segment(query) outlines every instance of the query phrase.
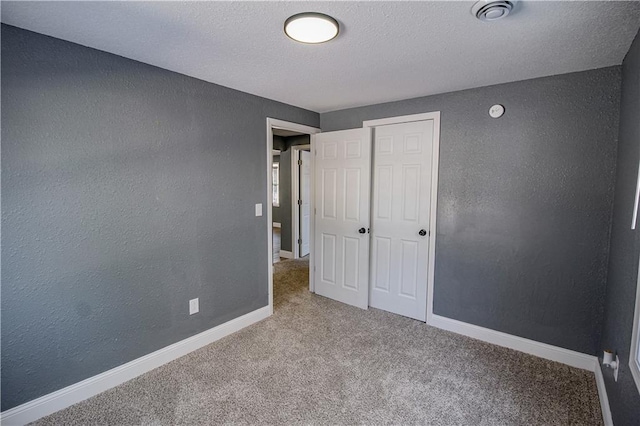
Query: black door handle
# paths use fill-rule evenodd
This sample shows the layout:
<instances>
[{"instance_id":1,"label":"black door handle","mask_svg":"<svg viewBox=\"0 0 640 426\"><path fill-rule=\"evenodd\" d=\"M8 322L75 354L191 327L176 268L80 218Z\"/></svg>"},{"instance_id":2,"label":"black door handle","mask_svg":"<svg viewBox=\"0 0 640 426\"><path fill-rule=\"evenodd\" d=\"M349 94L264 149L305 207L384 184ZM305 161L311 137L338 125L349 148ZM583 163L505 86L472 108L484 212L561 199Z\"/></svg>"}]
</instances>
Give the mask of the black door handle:
<instances>
[{"instance_id":1,"label":"black door handle","mask_svg":"<svg viewBox=\"0 0 640 426\"><path fill-rule=\"evenodd\" d=\"M363 227L358 230L358 231L360 234L364 234L366 233L366 229Z\"/></svg>"},{"instance_id":2,"label":"black door handle","mask_svg":"<svg viewBox=\"0 0 640 426\"><path fill-rule=\"evenodd\" d=\"M419 231L419 235L421 236L425 236L427 234L426 230L422 229Z\"/></svg>"}]
</instances>

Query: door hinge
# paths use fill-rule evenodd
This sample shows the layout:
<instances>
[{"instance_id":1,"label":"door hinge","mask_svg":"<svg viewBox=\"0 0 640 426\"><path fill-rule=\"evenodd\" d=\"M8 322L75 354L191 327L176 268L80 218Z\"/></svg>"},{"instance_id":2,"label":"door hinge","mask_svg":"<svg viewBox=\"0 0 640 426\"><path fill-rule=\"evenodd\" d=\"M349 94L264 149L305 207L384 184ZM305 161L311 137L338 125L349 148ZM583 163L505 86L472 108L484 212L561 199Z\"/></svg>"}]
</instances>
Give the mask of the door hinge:
<instances>
[{"instance_id":1,"label":"door hinge","mask_svg":"<svg viewBox=\"0 0 640 426\"><path fill-rule=\"evenodd\" d=\"M298 244L301 244L302 243L301 239L298 239Z\"/></svg>"},{"instance_id":2,"label":"door hinge","mask_svg":"<svg viewBox=\"0 0 640 426\"><path fill-rule=\"evenodd\" d=\"M302 205L302 200L297 200L297 204L300 205Z\"/></svg>"},{"instance_id":3,"label":"door hinge","mask_svg":"<svg viewBox=\"0 0 640 426\"><path fill-rule=\"evenodd\" d=\"M302 165L302 160L298 160L298 165Z\"/></svg>"}]
</instances>

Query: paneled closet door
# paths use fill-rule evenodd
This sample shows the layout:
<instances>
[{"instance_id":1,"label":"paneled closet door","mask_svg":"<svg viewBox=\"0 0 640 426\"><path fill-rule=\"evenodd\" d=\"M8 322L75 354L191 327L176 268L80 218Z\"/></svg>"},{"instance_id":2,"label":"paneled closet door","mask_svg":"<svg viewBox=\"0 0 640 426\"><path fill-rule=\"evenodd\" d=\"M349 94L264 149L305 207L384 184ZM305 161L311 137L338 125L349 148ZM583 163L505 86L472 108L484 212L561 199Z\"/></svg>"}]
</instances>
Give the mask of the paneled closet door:
<instances>
[{"instance_id":1,"label":"paneled closet door","mask_svg":"<svg viewBox=\"0 0 640 426\"><path fill-rule=\"evenodd\" d=\"M313 253L315 269L314 274L315 290L317 294L365 309L368 307L370 200L371 152L371 133L369 128L322 133L314 135L315 175L315 232Z\"/></svg>"},{"instance_id":2,"label":"paneled closet door","mask_svg":"<svg viewBox=\"0 0 640 426\"><path fill-rule=\"evenodd\" d=\"M429 234L430 212L431 164L434 120L421 121L375 127L374 136L371 270L370 295L370 306L426 322L426 311Z\"/></svg>"}]
</instances>

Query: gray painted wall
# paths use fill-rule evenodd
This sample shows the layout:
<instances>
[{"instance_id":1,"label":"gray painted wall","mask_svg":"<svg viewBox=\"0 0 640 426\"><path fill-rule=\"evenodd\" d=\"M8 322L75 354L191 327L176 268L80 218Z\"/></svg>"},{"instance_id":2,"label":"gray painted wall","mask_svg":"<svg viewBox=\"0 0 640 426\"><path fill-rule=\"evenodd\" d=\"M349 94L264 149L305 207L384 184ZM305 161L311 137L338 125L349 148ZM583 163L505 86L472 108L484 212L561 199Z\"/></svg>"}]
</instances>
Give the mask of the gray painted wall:
<instances>
[{"instance_id":1,"label":"gray painted wall","mask_svg":"<svg viewBox=\"0 0 640 426\"><path fill-rule=\"evenodd\" d=\"M267 305L267 220L254 216L254 203L268 203L265 149L266 116L318 127L318 114L240 92L68 42L2 25L2 315L2 411L102 372ZM188 300L199 296L201 313L188 316Z\"/></svg>"},{"instance_id":2,"label":"gray painted wall","mask_svg":"<svg viewBox=\"0 0 640 426\"><path fill-rule=\"evenodd\" d=\"M361 127L364 120L441 110L441 135L434 310L439 315L593 355L599 349L608 255L609 225L612 209L619 103L620 67L555 76L321 114L321 129L325 131ZM488 108L497 102L506 107L506 114L498 120L488 117Z\"/></svg>"},{"instance_id":3,"label":"gray painted wall","mask_svg":"<svg viewBox=\"0 0 640 426\"><path fill-rule=\"evenodd\" d=\"M607 349L617 350L621 363L618 382L614 382L611 369L603 368L607 392L615 426L636 425L640 424L640 395L629 370L629 360L637 283L638 263L640 252L640 231L630 229L640 155L640 32L623 62L622 73L619 142L617 160L617 174L611 237L610 253L602 344L599 349Z\"/></svg>"},{"instance_id":4,"label":"gray painted wall","mask_svg":"<svg viewBox=\"0 0 640 426\"><path fill-rule=\"evenodd\" d=\"M297 136L292 136L287 138L287 143L288 147L303 145L307 145L310 144L310 136L308 135L301 135Z\"/></svg>"},{"instance_id":5,"label":"gray painted wall","mask_svg":"<svg viewBox=\"0 0 640 426\"><path fill-rule=\"evenodd\" d=\"M285 138L275 135L277 136L273 136L273 149L282 151L286 149L286 142Z\"/></svg>"}]
</instances>

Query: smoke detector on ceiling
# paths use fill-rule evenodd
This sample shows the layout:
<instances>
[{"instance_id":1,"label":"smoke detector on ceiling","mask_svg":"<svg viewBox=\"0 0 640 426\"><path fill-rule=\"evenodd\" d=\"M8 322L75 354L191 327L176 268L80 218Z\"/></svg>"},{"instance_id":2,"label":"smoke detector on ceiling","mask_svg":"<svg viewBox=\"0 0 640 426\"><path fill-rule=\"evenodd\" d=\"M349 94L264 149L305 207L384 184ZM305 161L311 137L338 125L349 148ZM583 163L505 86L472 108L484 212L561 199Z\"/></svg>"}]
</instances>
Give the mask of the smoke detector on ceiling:
<instances>
[{"instance_id":1,"label":"smoke detector on ceiling","mask_svg":"<svg viewBox=\"0 0 640 426\"><path fill-rule=\"evenodd\" d=\"M474 4L471 11L474 16L481 21L491 22L507 17L513 10L517 0L481 0Z\"/></svg>"}]
</instances>

